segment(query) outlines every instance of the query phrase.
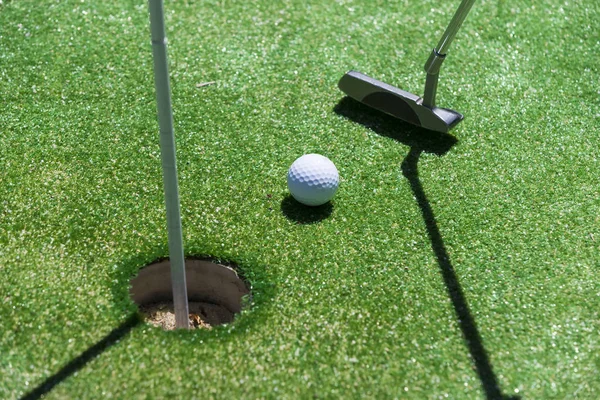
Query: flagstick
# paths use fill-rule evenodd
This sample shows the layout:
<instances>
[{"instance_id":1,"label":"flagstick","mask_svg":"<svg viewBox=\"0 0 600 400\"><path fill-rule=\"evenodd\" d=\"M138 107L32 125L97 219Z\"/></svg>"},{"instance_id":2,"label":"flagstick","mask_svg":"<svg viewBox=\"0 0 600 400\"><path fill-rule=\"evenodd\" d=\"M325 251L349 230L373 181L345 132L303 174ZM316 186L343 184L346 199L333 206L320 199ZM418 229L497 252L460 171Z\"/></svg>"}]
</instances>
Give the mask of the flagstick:
<instances>
[{"instance_id":1,"label":"flagstick","mask_svg":"<svg viewBox=\"0 0 600 400\"><path fill-rule=\"evenodd\" d=\"M167 55L167 42L165 32L163 6L163 0L149 0L150 19L158 115L158 119L160 131L160 142L167 220L169 253L171 272L174 308L177 328L189 328L189 315L183 246L177 176L175 143L174 136Z\"/></svg>"}]
</instances>

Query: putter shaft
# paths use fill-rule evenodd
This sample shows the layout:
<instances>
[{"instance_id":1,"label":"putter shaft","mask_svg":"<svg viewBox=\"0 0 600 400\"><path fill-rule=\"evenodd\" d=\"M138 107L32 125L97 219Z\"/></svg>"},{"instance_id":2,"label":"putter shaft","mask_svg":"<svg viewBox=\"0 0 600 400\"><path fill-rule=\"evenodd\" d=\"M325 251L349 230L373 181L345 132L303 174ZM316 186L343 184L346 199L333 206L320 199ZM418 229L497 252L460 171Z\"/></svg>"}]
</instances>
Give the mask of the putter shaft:
<instances>
[{"instance_id":1,"label":"putter shaft","mask_svg":"<svg viewBox=\"0 0 600 400\"><path fill-rule=\"evenodd\" d=\"M423 105L430 108L435 107L435 101L439 76L439 72L441 65L445 59L448 48L453 40L469 12L475 0L463 0L460 5L437 45L433 50L429 58L425 64L425 70L427 74L423 100Z\"/></svg>"}]
</instances>

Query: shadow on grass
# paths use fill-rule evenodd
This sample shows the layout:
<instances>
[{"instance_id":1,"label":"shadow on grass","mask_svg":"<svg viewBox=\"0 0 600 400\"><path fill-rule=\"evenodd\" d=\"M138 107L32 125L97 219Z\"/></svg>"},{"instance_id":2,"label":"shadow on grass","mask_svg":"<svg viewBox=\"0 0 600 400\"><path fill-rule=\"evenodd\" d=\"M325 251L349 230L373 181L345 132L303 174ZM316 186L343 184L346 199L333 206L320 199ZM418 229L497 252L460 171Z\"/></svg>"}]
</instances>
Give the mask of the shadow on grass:
<instances>
[{"instance_id":1,"label":"shadow on grass","mask_svg":"<svg viewBox=\"0 0 600 400\"><path fill-rule=\"evenodd\" d=\"M80 370L96 357L103 353L106 349L116 344L122 339L136 326L141 322L137 314L130 315L130 317L101 340L89 348L77 357L71 361L56 373L48 378L33 390L21 398L21 400L29 400L40 399L49 392L56 386Z\"/></svg>"},{"instance_id":2,"label":"shadow on grass","mask_svg":"<svg viewBox=\"0 0 600 400\"><path fill-rule=\"evenodd\" d=\"M329 217L333 211L333 205L330 201L320 206L313 207L304 205L295 200L291 195L287 195L281 202L281 211L288 219L299 224L309 224L321 221Z\"/></svg>"},{"instance_id":3,"label":"shadow on grass","mask_svg":"<svg viewBox=\"0 0 600 400\"><path fill-rule=\"evenodd\" d=\"M433 211L424 190L418 174L418 164L420 157L423 152L435 154L441 156L448 152L458 141L453 136L429 131L410 125L372 109L346 96L334 109L336 113L361 124L379 134L397 140L411 148L401 165L402 173L407 179L421 212L431 244L434 253L449 296L456 314L462 334L481 383L487 400L508 399L516 400L520 398L503 395L488 355L483 344L482 339L447 251Z\"/></svg>"},{"instance_id":4,"label":"shadow on grass","mask_svg":"<svg viewBox=\"0 0 600 400\"><path fill-rule=\"evenodd\" d=\"M400 142L409 147L417 147L427 153L431 153L440 156L448 152L458 141L454 136L447 134L443 134L423 129L404 122L388 115L373 109L349 97L344 97L334 108L334 112L346 118L362 125L382 136L390 138Z\"/></svg>"}]
</instances>

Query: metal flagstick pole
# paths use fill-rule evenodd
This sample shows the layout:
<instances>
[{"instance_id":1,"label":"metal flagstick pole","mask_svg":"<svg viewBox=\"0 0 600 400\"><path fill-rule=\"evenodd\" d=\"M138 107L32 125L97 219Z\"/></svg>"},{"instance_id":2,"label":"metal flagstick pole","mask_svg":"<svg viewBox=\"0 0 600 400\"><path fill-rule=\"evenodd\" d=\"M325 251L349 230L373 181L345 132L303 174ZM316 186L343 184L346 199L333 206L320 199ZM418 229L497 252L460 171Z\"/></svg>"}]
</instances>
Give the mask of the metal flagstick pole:
<instances>
[{"instance_id":1,"label":"metal flagstick pole","mask_svg":"<svg viewBox=\"0 0 600 400\"><path fill-rule=\"evenodd\" d=\"M150 20L153 54L159 128L160 128L160 143L167 219L169 254L171 271L173 298L177 328L189 328L189 314L186 281L182 231L177 177L176 156L168 67L167 52L167 42L165 32L163 6L163 0L149 0Z\"/></svg>"}]
</instances>

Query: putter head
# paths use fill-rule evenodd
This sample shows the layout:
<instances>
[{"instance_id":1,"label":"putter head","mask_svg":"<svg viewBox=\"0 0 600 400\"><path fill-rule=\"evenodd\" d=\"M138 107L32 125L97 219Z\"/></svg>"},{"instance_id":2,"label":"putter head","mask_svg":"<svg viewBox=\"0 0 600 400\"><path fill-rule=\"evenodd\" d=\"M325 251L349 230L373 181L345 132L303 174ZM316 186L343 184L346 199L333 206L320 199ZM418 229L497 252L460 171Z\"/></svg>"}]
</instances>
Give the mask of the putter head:
<instances>
[{"instance_id":1,"label":"putter head","mask_svg":"<svg viewBox=\"0 0 600 400\"><path fill-rule=\"evenodd\" d=\"M422 128L440 132L447 133L464 118L462 114L450 109L436 107L430 108L422 104L423 99L415 95L392 86L356 71L349 71L339 80L338 87L350 97L368 106Z\"/></svg>"}]
</instances>

